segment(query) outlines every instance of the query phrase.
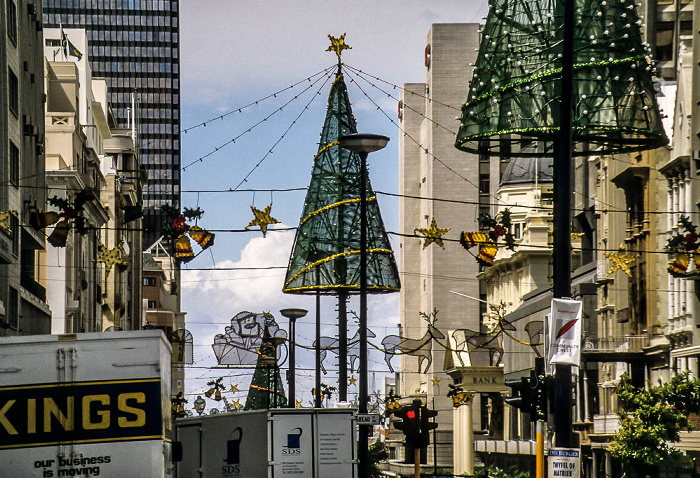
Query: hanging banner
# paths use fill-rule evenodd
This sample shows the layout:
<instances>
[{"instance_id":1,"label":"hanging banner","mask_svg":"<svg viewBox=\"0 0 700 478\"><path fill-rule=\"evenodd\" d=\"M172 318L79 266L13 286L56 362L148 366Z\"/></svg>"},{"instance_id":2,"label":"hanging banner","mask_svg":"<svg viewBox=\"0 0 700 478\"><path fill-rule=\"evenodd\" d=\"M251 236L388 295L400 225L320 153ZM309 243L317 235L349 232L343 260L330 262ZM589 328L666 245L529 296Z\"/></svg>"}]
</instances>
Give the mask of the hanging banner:
<instances>
[{"instance_id":1,"label":"hanging banner","mask_svg":"<svg viewBox=\"0 0 700 478\"><path fill-rule=\"evenodd\" d=\"M548 346L547 355L549 364L566 364L580 366L581 338L581 324L582 302L578 300L566 299L553 299L551 305L551 311L549 318L547 330Z\"/></svg>"}]
</instances>

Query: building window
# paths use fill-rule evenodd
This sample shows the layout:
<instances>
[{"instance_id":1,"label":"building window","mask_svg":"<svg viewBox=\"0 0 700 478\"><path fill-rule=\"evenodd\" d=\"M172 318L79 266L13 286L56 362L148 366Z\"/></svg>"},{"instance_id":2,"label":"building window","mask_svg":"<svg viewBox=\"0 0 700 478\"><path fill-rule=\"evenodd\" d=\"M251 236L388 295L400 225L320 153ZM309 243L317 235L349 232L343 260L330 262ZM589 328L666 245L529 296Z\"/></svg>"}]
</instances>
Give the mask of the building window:
<instances>
[{"instance_id":1,"label":"building window","mask_svg":"<svg viewBox=\"0 0 700 478\"><path fill-rule=\"evenodd\" d=\"M156 309L157 307L157 305L156 301L150 300L148 300L148 309Z\"/></svg>"},{"instance_id":2,"label":"building window","mask_svg":"<svg viewBox=\"0 0 700 478\"><path fill-rule=\"evenodd\" d=\"M20 155L19 148L13 143L15 142L10 141L9 159L10 165L10 181L14 186L18 186L19 182L19 173Z\"/></svg>"},{"instance_id":3,"label":"building window","mask_svg":"<svg viewBox=\"0 0 700 478\"><path fill-rule=\"evenodd\" d=\"M143 280L143 285L146 286L156 286L156 279L153 277L144 277Z\"/></svg>"},{"instance_id":4,"label":"building window","mask_svg":"<svg viewBox=\"0 0 700 478\"><path fill-rule=\"evenodd\" d=\"M8 103L10 111L13 113L15 117L18 117L19 103L19 92L18 79L14 72L13 72L11 68L8 68Z\"/></svg>"},{"instance_id":5,"label":"building window","mask_svg":"<svg viewBox=\"0 0 700 478\"><path fill-rule=\"evenodd\" d=\"M7 14L7 28L8 36L12 42L16 45L17 43L17 10L15 2L12 0L7 0L6 4Z\"/></svg>"},{"instance_id":6,"label":"building window","mask_svg":"<svg viewBox=\"0 0 700 478\"><path fill-rule=\"evenodd\" d=\"M7 315L7 320L9 325L16 328L18 325L18 304L19 294L17 289L10 287L9 292L9 298L6 311Z\"/></svg>"}]
</instances>

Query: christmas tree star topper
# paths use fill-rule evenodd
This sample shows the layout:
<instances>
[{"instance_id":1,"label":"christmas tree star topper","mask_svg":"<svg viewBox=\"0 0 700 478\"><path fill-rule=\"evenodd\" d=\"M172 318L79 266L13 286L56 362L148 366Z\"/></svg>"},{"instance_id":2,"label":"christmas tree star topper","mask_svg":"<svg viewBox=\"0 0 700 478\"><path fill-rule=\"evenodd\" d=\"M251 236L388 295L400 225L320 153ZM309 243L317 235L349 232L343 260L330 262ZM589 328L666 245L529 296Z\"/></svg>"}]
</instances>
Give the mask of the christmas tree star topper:
<instances>
[{"instance_id":1,"label":"christmas tree star topper","mask_svg":"<svg viewBox=\"0 0 700 478\"><path fill-rule=\"evenodd\" d=\"M451 228L438 228L434 217L433 217L429 228L416 228L413 233L420 233L425 236L425 240L423 246L423 250L432 243L435 243L442 248L446 249L442 240L442 236L448 232Z\"/></svg>"},{"instance_id":2,"label":"christmas tree star topper","mask_svg":"<svg viewBox=\"0 0 700 478\"><path fill-rule=\"evenodd\" d=\"M342 51L348 49L352 49L352 47L345 43L345 37L346 33L344 33L339 37L334 37L328 33L328 37L332 43L325 51L334 51L338 57L339 62L341 58Z\"/></svg>"},{"instance_id":3,"label":"christmas tree star topper","mask_svg":"<svg viewBox=\"0 0 700 478\"><path fill-rule=\"evenodd\" d=\"M251 205L251 209L255 217L256 218L249 223L244 227L247 229L252 226L259 226L264 237L266 237L267 227L271 224L276 224L280 222L276 219L270 215L271 209L272 204L270 204L262 211Z\"/></svg>"}]
</instances>

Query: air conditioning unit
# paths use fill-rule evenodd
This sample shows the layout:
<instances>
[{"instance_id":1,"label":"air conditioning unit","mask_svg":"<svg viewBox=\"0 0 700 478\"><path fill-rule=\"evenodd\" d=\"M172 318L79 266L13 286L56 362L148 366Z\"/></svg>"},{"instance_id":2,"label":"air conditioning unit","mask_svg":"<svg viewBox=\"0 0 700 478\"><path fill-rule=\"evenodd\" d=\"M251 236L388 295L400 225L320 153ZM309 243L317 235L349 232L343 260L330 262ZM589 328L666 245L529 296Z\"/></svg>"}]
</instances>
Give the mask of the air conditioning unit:
<instances>
[{"instance_id":1,"label":"air conditioning unit","mask_svg":"<svg viewBox=\"0 0 700 478\"><path fill-rule=\"evenodd\" d=\"M74 312L78 310L79 308L79 301L77 300L71 299L66 302L66 311L69 312Z\"/></svg>"}]
</instances>

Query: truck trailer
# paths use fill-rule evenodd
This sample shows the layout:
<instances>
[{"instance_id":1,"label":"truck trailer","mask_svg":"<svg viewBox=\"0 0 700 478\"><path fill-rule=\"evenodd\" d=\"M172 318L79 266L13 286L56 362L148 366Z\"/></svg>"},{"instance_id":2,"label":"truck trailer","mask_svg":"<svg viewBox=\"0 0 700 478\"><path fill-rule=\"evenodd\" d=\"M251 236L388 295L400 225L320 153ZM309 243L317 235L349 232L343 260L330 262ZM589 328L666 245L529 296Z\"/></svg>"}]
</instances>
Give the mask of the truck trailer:
<instances>
[{"instance_id":1,"label":"truck trailer","mask_svg":"<svg viewBox=\"0 0 700 478\"><path fill-rule=\"evenodd\" d=\"M281 478L285 477L304 478L355 478L357 474L355 411L351 409L276 409L236 412L179 419L175 420L176 436L174 456L178 478Z\"/></svg>"},{"instance_id":2,"label":"truck trailer","mask_svg":"<svg viewBox=\"0 0 700 478\"><path fill-rule=\"evenodd\" d=\"M172 429L170 381L171 353L170 345L160 330L10 337L0 338L0 476L30 478L48 478L90 476L122 478L135 477L172 477L171 437Z\"/></svg>"}]
</instances>

